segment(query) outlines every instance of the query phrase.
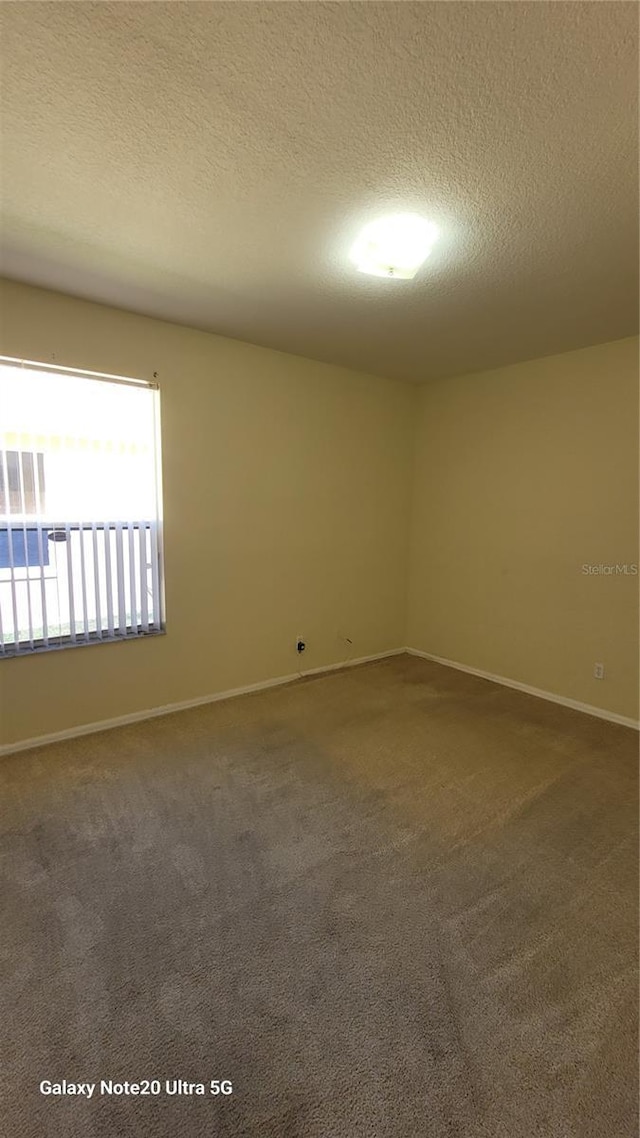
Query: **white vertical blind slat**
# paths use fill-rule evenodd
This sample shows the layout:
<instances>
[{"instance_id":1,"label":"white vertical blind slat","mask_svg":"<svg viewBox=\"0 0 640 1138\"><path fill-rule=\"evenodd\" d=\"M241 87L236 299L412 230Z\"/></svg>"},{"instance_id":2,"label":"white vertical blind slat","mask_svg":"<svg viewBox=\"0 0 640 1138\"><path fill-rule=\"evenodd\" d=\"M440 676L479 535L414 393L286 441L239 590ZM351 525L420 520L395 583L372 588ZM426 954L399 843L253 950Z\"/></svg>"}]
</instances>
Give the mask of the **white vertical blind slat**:
<instances>
[{"instance_id":1,"label":"white vertical blind slat","mask_svg":"<svg viewBox=\"0 0 640 1138\"><path fill-rule=\"evenodd\" d=\"M73 563L71 540L71 531L69 522L65 522L64 526L65 538L65 549L68 579L68 586L70 638L72 643L76 643L75 613Z\"/></svg>"},{"instance_id":2,"label":"white vertical blind slat","mask_svg":"<svg viewBox=\"0 0 640 1138\"><path fill-rule=\"evenodd\" d=\"M25 577L24 581L27 605L28 627L28 637L30 649L34 648L33 623L33 618L31 598L31 583L29 573L29 563L28 532L26 519L27 507L25 487L24 468L26 452L17 452L18 485L19 489L20 511L22 518L23 545L25 568L24 567Z\"/></svg>"},{"instance_id":3,"label":"white vertical blind slat","mask_svg":"<svg viewBox=\"0 0 640 1138\"><path fill-rule=\"evenodd\" d=\"M99 639L102 639L101 599L100 575L99 568L98 545L96 523L92 520L91 525L94 577L94 585L95 593L94 600L96 616L96 633Z\"/></svg>"},{"instance_id":4,"label":"white vertical blind slat","mask_svg":"<svg viewBox=\"0 0 640 1138\"><path fill-rule=\"evenodd\" d=\"M151 523L150 530L151 562L152 582L152 594L153 628L157 630L161 629L160 594L159 561L158 528L158 524L156 519Z\"/></svg>"},{"instance_id":5,"label":"white vertical blind slat","mask_svg":"<svg viewBox=\"0 0 640 1138\"><path fill-rule=\"evenodd\" d=\"M140 583L140 597L141 627L144 632L148 631L149 624L148 601L148 592L147 565L148 561L147 544L147 528L146 523L141 522L138 533L139 535Z\"/></svg>"},{"instance_id":6,"label":"white vertical blind slat","mask_svg":"<svg viewBox=\"0 0 640 1138\"><path fill-rule=\"evenodd\" d=\"M126 617L126 603L123 547L123 524L117 521L115 525L116 543L117 594L118 596L118 626L117 630L120 635L125 635L127 626Z\"/></svg>"},{"instance_id":7,"label":"white vertical blind slat","mask_svg":"<svg viewBox=\"0 0 640 1138\"><path fill-rule=\"evenodd\" d=\"M44 544L47 540L45 533L43 536L43 526L42 521L44 506L42 501L38 462L38 455L34 451L33 456L35 484L35 498L38 556L40 572L40 585L42 616L42 636L43 644L46 648L49 643L47 599L44 569L45 555L49 548Z\"/></svg>"},{"instance_id":8,"label":"white vertical blind slat","mask_svg":"<svg viewBox=\"0 0 640 1138\"><path fill-rule=\"evenodd\" d=\"M83 637L87 642L89 639L89 624L87 594L86 566L85 561L85 540L84 542L85 530L82 522L80 525L79 531L80 545L81 581L82 598L83 620Z\"/></svg>"},{"instance_id":9,"label":"white vertical blind slat","mask_svg":"<svg viewBox=\"0 0 640 1138\"><path fill-rule=\"evenodd\" d=\"M137 636L138 633L138 620L137 615L138 609L136 583L135 548L135 529L136 523L130 521L127 526L128 532L129 574L129 583L131 599L131 618L130 631Z\"/></svg>"},{"instance_id":10,"label":"white vertical blind slat","mask_svg":"<svg viewBox=\"0 0 640 1138\"><path fill-rule=\"evenodd\" d=\"M106 578L107 623L108 636L113 637L115 626L113 600L112 564L111 551L111 531L108 523L106 522L102 531L104 547Z\"/></svg>"},{"instance_id":11,"label":"white vertical blind slat","mask_svg":"<svg viewBox=\"0 0 640 1138\"><path fill-rule=\"evenodd\" d=\"M11 523L10 494L8 465L6 451L2 450L3 478L7 508L7 546L10 574L10 592L13 623L14 650L18 653L21 648L18 635L19 631L18 608L16 590L15 565L13 550L13 533Z\"/></svg>"}]
</instances>

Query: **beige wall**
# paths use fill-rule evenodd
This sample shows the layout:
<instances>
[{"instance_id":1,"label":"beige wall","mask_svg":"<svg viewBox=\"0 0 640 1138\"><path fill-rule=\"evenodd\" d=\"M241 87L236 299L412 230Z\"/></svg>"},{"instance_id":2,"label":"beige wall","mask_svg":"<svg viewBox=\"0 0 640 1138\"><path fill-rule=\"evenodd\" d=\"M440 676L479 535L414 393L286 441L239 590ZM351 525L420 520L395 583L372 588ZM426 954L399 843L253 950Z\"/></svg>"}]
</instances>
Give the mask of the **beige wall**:
<instances>
[{"instance_id":1,"label":"beige wall","mask_svg":"<svg viewBox=\"0 0 640 1138\"><path fill-rule=\"evenodd\" d=\"M582 565L638 563L638 341L629 339L484 373L430 383L420 389L409 596L408 643L418 649L629 717L638 718L638 576L582 574ZM605 663L605 680L593 679L594 662Z\"/></svg>"},{"instance_id":2,"label":"beige wall","mask_svg":"<svg viewBox=\"0 0 640 1138\"><path fill-rule=\"evenodd\" d=\"M294 673L300 665L293 643L298 632L307 638L304 668L314 668L406 645L625 716L638 718L637 576L582 574L582 564L637 563L637 340L626 340L484 373L411 387L11 283L0 282L0 353L149 378L158 371L162 397L167 617L167 636L7 660L0 664L1 742L8 743ZM605 680L593 680L594 662L605 663Z\"/></svg>"},{"instance_id":3,"label":"beige wall","mask_svg":"<svg viewBox=\"0 0 640 1138\"><path fill-rule=\"evenodd\" d=\"M304 634L308 644L303 667L312 668L403 646L404 637L414 389L403 383L379 379L4 281L0 286L1 354L148 378L157 370L161 387L166 565L167 636L140 641L87 647L3 661L0 667L2 694L2 742L11 742L289 674L301 667L294 645L296 634Z\"/></svg>"}]
</instances>

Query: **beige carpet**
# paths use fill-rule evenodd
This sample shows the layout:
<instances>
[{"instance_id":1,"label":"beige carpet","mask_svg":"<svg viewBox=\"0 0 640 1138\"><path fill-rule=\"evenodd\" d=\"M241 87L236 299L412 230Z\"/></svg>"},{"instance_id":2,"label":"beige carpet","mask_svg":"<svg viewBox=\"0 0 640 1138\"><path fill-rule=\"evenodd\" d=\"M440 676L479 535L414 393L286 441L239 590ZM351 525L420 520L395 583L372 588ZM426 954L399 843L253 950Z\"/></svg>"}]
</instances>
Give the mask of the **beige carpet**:
<instances>
[{"instance_id":1,"label":"beige carpet","mask_svg":"<svg viewBox=\"0 0 640 1138\"><path fill-rule=\"evenodd\" d=\"M2 760L2 984L4 1132L14 1138L428 1138L627 1138L636 1135L637 736L632 732L420 660L403 656ZM232 1096L166 1096L166 1080L232 1080ZM131 1081L161 1079L161 1095L100 1097L99 1080ZM43 1079L98 1083L92 1099L41 1095Z\"/></svg>"}]
</instances>

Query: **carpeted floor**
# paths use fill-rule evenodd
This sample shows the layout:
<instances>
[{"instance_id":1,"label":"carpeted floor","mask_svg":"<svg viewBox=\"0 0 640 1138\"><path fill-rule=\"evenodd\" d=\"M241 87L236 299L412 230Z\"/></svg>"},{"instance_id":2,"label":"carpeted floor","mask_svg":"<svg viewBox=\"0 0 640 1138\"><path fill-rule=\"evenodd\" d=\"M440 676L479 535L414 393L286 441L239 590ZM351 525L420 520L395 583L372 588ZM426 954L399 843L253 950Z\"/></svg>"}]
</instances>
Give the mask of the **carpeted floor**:
<instances>
[{"instance_id":1,"label":"carpeted floor","mask_svg":"<svg viewBox=\"0 0 640 1138\"><path fill-rule=\"evenodd\" d=\"M637 790L636 733L415 658L402 656L7 758L2 761L2 985L4 1132L12 1138L368 1138L629 1138L636 1135ZM164 1080L232 1080L232 1096L166 1095ZM160 1095L100 1096L100 1080L134 1081L161 1079ZM93 1098L44 1096L38 1086L43 1080L97 1083Z\"/></svg>"}]
</instances>

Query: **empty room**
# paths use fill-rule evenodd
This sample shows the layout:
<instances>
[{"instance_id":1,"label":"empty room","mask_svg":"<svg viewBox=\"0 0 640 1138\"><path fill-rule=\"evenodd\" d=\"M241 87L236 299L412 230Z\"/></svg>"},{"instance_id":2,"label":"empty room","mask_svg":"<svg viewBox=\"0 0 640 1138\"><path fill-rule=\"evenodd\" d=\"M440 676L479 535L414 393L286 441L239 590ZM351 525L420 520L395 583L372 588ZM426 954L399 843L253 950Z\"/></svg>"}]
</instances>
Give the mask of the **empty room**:
<instances>
[{"instance_id":1,"label":"empty room","mask_svg":"<svg viewBox=\"0 0 640 1138\"><path fill-rule=\"evenodd\" d=\"M0 4L0 1079L4 1135L24 1138L638 1138L638 5L625 2L328 2L4 2Z\"/></svg>"}]
</instances>

